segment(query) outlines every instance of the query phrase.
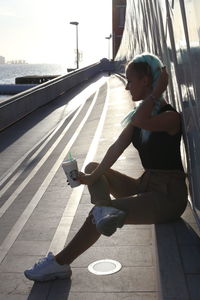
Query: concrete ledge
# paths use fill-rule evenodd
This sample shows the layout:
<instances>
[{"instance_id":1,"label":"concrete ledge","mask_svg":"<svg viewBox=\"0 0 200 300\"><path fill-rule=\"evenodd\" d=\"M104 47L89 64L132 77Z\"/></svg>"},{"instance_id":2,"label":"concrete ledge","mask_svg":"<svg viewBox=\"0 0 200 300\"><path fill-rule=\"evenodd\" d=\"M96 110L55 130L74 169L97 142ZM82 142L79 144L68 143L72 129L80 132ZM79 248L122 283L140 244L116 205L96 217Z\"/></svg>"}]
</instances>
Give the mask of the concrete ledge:
<instances>
[{"instance_id":1,"label":"concrete ledge","mask_svg":"<svg viewBox=\"0 0 200 300\"><path fill-rule=\"evenodd\" d=\"M0 94L5 95L14 95L18 93L22 92L28 89L35 87L38 84L16 84L18 85L14 84L0 84Z\"/></svg>"},{"instance_id":2,"label":"concrete ledge","mask_svg":"<svg viewBox=\"0 0 200 300\"><path fill-rule=\"evenodd\" d=\"M189 223L184 218L174 223L155 225L155 246L156 252L157 270L160 295L160 300L196 300L200 299L200 286L194 283L200 280L200 239L198 235ZM190 208L187 208L186 214L191 216Z\"/></svg>"}]
</instances>

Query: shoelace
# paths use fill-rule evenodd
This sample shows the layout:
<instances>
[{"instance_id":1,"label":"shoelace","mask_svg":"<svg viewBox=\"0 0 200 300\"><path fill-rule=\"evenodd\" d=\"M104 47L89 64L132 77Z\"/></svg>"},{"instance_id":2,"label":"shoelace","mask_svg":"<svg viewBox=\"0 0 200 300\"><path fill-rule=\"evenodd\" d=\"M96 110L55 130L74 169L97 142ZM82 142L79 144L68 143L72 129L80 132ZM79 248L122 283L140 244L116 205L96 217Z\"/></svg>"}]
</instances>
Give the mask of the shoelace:
<instances>
[{"instance_id":1,"label":"shoelace","mask_svg":"<svg viewBox=\"0 0 200 300\"><path fill-rule=\"evenodd\" d=\"M35 262L34 268L40 268L43 263L49 260L51 260L51 258L47 256L48 257L46 257L39 259L39 260L36 264Z\"/></svg>"},{"instance_id":2,"label":"shoelace","mask_svg":"<svg viewBox=\"0 0 200 300\"><path fill-rule=\"evenodd\" d=\"M102 219L106 218L105 217L111 216L115 216L118 214L114 213L108 213L101 218ZM94 216L93 215L92 222L94 224L96 224L96 221Z\"/></svg>"}]
</instances>

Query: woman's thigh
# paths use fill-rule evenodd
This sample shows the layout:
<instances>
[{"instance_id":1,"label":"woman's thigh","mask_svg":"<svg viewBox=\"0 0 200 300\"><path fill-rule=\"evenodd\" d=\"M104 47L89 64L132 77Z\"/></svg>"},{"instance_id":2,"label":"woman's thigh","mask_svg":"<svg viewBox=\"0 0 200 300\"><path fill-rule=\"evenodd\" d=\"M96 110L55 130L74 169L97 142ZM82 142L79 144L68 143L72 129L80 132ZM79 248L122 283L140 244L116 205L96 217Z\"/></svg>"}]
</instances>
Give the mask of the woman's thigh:
<instances>
[{"instance_id":1,"label":"woman's thigh","mask_svg":"<svg viewBox=\"0 0 200 300\"><path fill-rule=\"evenodd\" d=\"M109 185L109 189L111 194L116 198L126 197L137 194L141 191L141 182L140 178L136 179L131 177L127 175L117 171L113 169L109 169L105 174L107 181Z\"/></svg>"},{"instance_id":2,"label":"woman's thigh","mask_svg":"<svg viewBox=\"0 0 200 300\"><path fill-rule=\"evenodd\" d=\"M154 192L144 192L146 193L141 193L133 196L116 199L112 200L112 205L117 208L123 210L127 212L127 218L125 224L150 224L163 223L171 221L176 219L181 216L181 211L185 209L177 206L175 203L171 202L168 198L161 194ZM184 202L183 205L184 207Z\"/></svg>"},{"instance_id":3,"label":"woman's thigh","mask_svg":"<svg viewBox=\"0 0 200 300\"><path fill-rule=\"evenodd\" d=\"M135 179L127 175L113 169L108 169L104 174L104 175L109 186L109 191L115 198L128 197L128 196L137 194L142 191L141 190L141 178ZM85 169L85 173L90 173L96 169L98 165L98 163L94 162L90 162Z\"/></svg>"}]
</instances>

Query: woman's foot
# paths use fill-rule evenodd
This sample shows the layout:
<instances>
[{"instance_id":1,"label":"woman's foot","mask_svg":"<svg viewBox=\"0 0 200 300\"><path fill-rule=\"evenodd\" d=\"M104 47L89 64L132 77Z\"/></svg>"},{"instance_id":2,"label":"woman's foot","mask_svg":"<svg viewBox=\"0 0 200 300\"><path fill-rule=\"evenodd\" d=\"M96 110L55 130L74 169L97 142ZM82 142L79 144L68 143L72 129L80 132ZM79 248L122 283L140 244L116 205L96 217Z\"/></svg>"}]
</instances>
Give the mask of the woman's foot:
<instances>
[{"instance_id":1,"label":"woman's foot","mask_svg":"<svg viewBox=\"0 0 200 300\"><path fill-rule=\"evenodd\" d=\"M125 220L127 214L123 211L110 206L95 206L91 212L94 218L94 222L96 225L97 230L102 234L107 236L111 236L116 230L117 228L121 228L124 224Z\"/></svg>"},{"instance_id":2,"label":"woman's foot","mask_svg":"<svg viewBox=\"0 0 200 300\"><path fill-rule=\"evenodd\" d=\"M39 260L39 262L34 265L31 269L28 269L24 271L24 275L29 279L35 281L45 281L59 279L70 278L72 273L70 266L66 264L65 265L61 265L56 262L54 255L50 252L49 253L46 257L45 257Z\"/></svg>"}]
</instances>

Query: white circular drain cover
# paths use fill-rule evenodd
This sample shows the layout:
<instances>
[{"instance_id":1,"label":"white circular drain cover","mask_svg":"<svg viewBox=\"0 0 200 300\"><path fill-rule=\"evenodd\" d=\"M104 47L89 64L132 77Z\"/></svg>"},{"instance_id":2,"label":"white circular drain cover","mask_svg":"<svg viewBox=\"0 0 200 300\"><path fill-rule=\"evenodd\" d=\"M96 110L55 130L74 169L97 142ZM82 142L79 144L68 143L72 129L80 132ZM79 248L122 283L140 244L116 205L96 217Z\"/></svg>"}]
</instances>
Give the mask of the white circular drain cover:
<instances>
[{"instance_id":1,"label":"white circular drain cover","mask_svg":"<svg viewBox=\"0 0 200 300\"><path fill-rule=\"evenodd\" d=\"M121 268L122 267L120 263L117 261L116 261L109 259L102 259L104 260L99 260L92 263L88 266L88 270L92 273L98 275L107 275L112 274L118 272Z\"/></svg>"}]
</instances>

